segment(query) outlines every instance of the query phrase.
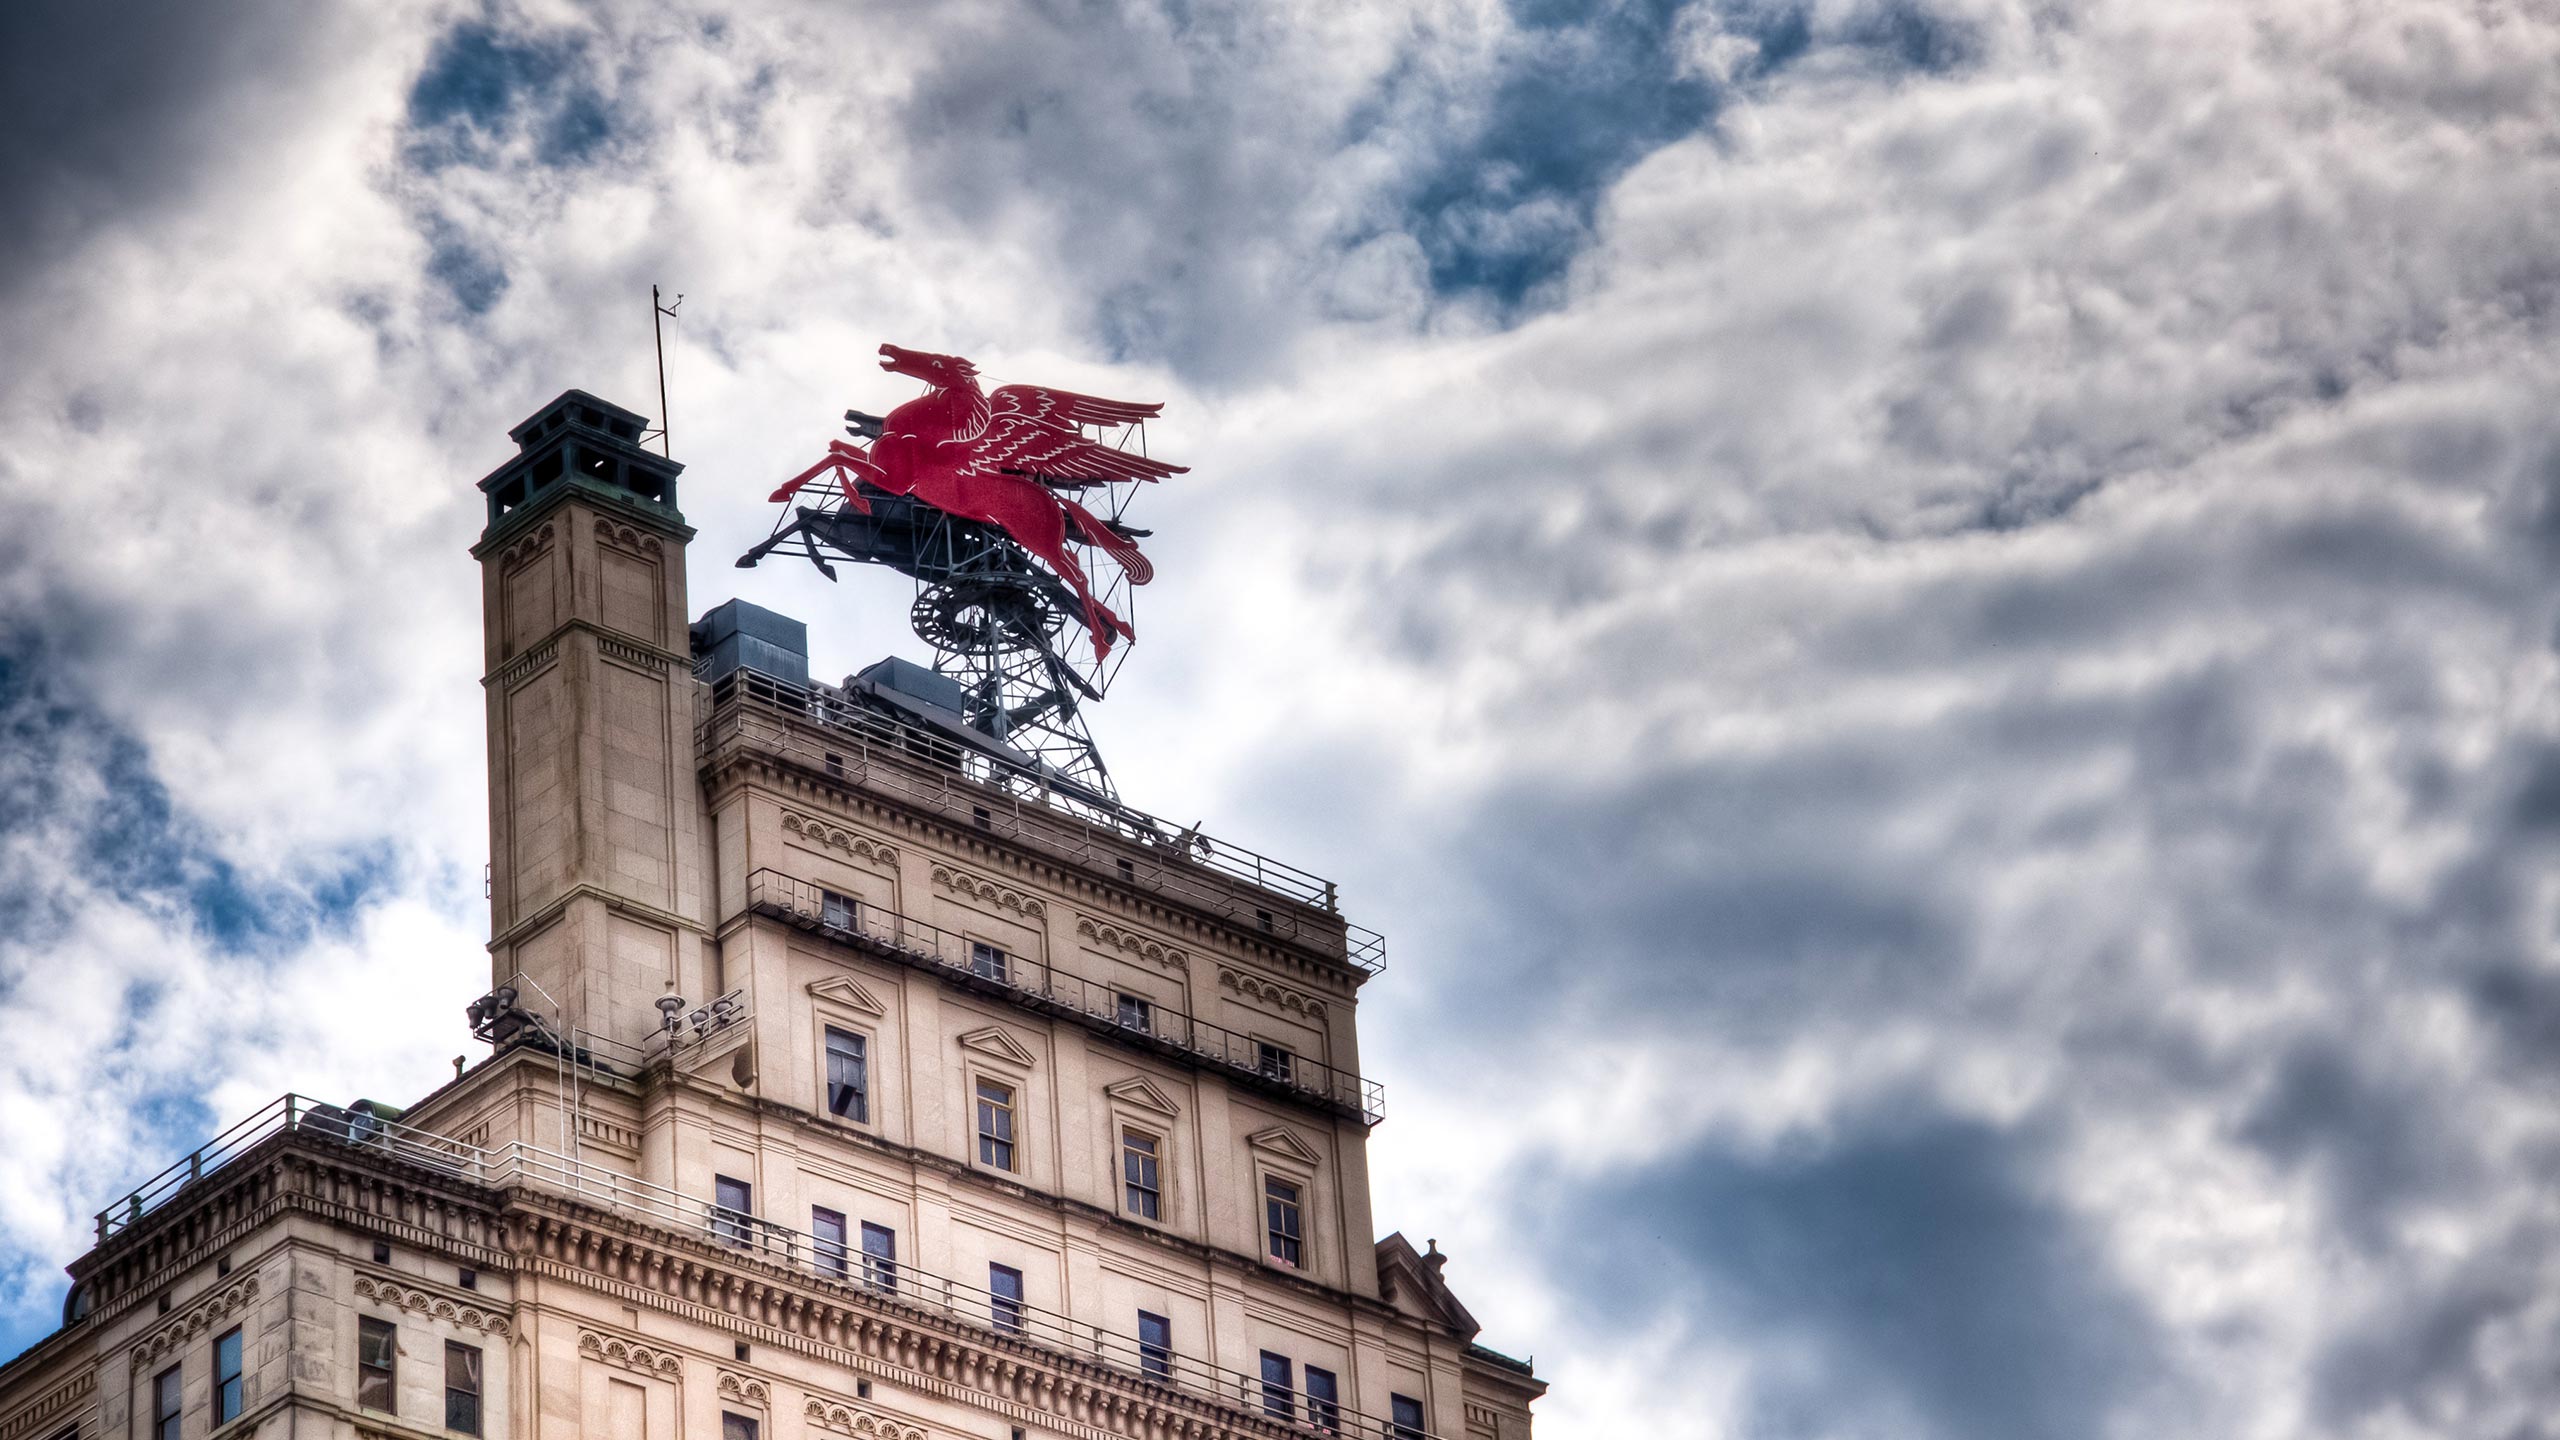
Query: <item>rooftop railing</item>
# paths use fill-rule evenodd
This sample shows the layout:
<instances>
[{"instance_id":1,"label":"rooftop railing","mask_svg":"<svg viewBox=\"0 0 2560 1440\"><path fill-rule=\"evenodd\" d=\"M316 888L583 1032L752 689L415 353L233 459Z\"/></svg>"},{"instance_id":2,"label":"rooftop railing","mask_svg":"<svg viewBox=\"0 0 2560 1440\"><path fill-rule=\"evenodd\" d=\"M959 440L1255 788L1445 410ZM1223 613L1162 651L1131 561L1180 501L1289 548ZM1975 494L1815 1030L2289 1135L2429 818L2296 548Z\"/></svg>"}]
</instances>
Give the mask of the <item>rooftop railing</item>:
<instances>
[{"instance_id":1,"label":"rooftop railing","mask_svg":"<svg viewBox=\"0 0 2560 1440\"><path fill-rule=\"evenodd\" d=\"M1084 869L1169 896L1246 929L1309 946L1367 975L1384 969L1383 939L1375 932L1339 920L1337 887L1308 871L1119 804L1084 795L1058 779L859 705L832 688L796 686L750 670L738 670L712 684L713 710L696 735L700 754L737 742L790 758L806 768L886 791L964 826L986 830ZM1302 919L1293 905L1321 910L1343 929ZM1238 887L1257 889L1292 905L1272 907Z\"/></svg>"},{"instance_id":2,"label":"rooftop railing","mask_svg":"<svg viewBox=\"0 0 2560 1440\"><path fill-rule=\"evenodd\" d=\"M1218 1067L1254 1086L1375 1126L1384 1116L1381 1084L1164 1006L1142 1002L1132 1006L1113 988L767 868L748 876L747 903L751 911L846 943L857 944L971 988L992 990L1043 1013L1070 1019L1128 1045L1175 1059Z\"/></svg>"},{"instance_id":3,"label":"rooftop railing","mask_svg":"<svg viewBox=\"0 0 2560 1440\"><path fill-rule=\"evenodd\" d=\"M476 1163L479 1152L464 1143L399 1126L363 1106L342 1107L289 1093L255 1111L130 1192L95 1217L95 1236L100 1245L143 1220L197 1181L273 1135L290 1130L353 1142L371 1143L384 1152L435 1169L459 1174Z\"/></svg>"},{"instance_id":4,"label":"rooftop railing","mask_svg":"<svg viewBox=\"0 0 2560 1440\"><path fill-rule=\"evenodd\" d=\"M929 1313L1060 1355L1101 1364L1131 1379L1224 1404L1311 1436L1380 1436L1387 1440L1442 1440L1435 1433L1371 1414L1340 1400L1327 1401L1187 1354L1175 1343L1156 1344L931 1271L891 1255L866 1252L608 1168L518 1141L482 1149L369 1113L288 1093L232 1127L97 1216L102 1244L273 1135L290 1132L440 1172L455 1181L493 1191L519 1187L584 1202L778 1266L856 1303Z\"/></svg>"}]
</instances>

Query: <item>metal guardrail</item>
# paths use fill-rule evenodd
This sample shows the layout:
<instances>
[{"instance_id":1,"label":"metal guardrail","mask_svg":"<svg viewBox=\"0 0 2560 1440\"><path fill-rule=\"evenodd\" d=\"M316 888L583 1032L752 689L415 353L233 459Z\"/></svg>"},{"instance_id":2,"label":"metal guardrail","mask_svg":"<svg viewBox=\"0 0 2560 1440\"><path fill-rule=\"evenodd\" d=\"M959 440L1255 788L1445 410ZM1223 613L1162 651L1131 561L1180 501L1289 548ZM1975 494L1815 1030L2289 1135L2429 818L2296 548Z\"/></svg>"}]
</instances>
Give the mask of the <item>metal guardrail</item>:
<instances>
[{"instance_id":1,"label":"metal guardrail","mask_svg":"<svg viewBox=\"0 0 2560 1440\"><path fill-rule=\"evenodd\" d=\"M1442 1440L1441 1436L1342 1404L1313 1401L1299 1392L1268 1386L1258 1374L1228 1370L1204 1360L930 1271L906 1261L873 1256L680 1191L519 1141L485 1149L396 1123L358 1108L344 1108L290 1093L262 1107L97 1216L101 1244L262 1141L288 1131L405 1161L488 1191L522 1187L595 1205L741 1252L870 1304L928 1312L1065 1356L1100 1363L1136 1380L1223 1403L1315 1436L1381 1436L1388 1440Z\"/></svg>"},{"instance_id":2,"label":"metal guardrail","mask_svg":"<svg viewBox=\"0 0 2560 1440\"><path fill-rule=\"evenodd\" d=\"M750 911L846 942L864 942L908 963L975 987L992 988L1043 1013L1060 1016L1152 1053L1221 1068L1253 1084L1375 1126L1383 1117L1383 1085L1164 1006L1149 1004L1141 1011L1124 1011L1115 988L1011 953L995 952L966 937L768 868L749 874L746 899Z\"/></svg>"},{"instance_id":3,"label":"metal guardrail","mask_svg":"<svg viewBox=\"0 0 2560 1440\"><path fill-rule=\"evenodd\" d=\"M459 1174L475 1163L480 1151L461 1142L402 1127L361 1106L343 1107L289 1093L255 1111L141 1185L95 1217L96 1240L101 1245L156 1211L183 1190L274 1134L293 1129L349 1143L370 1144L408 1161Z\"/></svg>"},{"instance_id":4,"label":"metal guardrail","mask_svg":"<svg viewBox=\"0 0 2560 1440\"><path fill-rule=\"evenodd\" d=\"M1060 787L1054 779L849 702L825 687L799 687L744 668L713 683L713 711L697 729L697 754L707 754L732 740L790 758L807 768L885 790L963 825L984 829L1080 867L1173 897L1245 929L1305 944L1369 976L1385 968L1383 936L1344 921L1341 936L1286 909L1257 904L1220 878L1340 918L1335 883L1291 865L1120 805L1097 805Z\"/></svg>"}]
</instances>

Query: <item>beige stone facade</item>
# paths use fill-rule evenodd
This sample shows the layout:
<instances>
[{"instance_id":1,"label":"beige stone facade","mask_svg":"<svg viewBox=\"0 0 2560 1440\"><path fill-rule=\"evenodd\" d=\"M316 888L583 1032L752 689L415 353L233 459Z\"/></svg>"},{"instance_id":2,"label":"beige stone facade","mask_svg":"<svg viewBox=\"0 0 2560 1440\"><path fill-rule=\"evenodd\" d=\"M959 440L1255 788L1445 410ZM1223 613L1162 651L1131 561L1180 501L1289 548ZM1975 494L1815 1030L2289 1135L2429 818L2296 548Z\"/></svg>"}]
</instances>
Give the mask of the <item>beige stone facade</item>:
<instances>
[{"instance_id":1,"label":"beige stone facade","mask_svg":"<svg viewBox=\"0 0 2560 1440\"><path fill-rule=\"evenodd\" d=\"M1350 1435L1526 1440L1540 1381L1482 1346L1433 1255L1373 1231L1367 1163L1380 1097L1360 1076L1356 1010L1370 946L1334 909L1332 886L1211 842L1130 827L886 720L747 673L695 678L675 467L637 446L639 418L572 391L515 432L522 454L493 476L484 568L494 983L515 1000L477 1014L496 1052L402 1113L282 1101L102 1216L59 1333L0 1370L0 1440L223 1435L567 1437L1182 1437Z\"/></svg>"}]
</instances>

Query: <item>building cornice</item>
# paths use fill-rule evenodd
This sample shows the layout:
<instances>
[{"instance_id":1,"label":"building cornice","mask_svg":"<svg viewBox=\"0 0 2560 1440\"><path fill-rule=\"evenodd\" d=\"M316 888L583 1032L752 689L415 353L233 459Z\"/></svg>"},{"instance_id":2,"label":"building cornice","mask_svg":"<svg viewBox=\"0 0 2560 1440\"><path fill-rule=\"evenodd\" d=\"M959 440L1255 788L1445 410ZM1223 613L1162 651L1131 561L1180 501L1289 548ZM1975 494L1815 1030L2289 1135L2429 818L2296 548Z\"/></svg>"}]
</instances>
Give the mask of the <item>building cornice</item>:
<instances>
[{"instance_id":1,"label":"building cornice","mask_svg":"<svg viewBox=\"0 0 2560 1440\"><path fill-rule=\"evenodd\" d=\"M1091 1359L976 1327L848 1284L836 1285L563 1196L528 1189L514 1192L507 1205L515 1268L654 1307L774 1346L1089 1440L1172 1434L1203 1440L1248 1440L1297 1435L1297 1430L1221 1401L1149 1383Z\"/></svg>"},{"instance_id":2,"label":"building cornice","mask_svg":"<svg viewBox=\"0 0 2560 1440\"><path fill-rule=\"evenodd\" d=\"M385 1155L286 1130L216 1171L223 1181L155 1211L75 1263L74 1275L102 1290L85 1324L99 1325L157 1293L166 1275L193 1265L246 1230L293 1211L495 1273L541 1275L632 1301L1088 1440L1177 1435L1197 1440L1263 1440L1296 1432L1234 1402L1162 1386L1056 1345L1007 1335L849 1283L833 1282L589 1201L518 1183L487 1189ZM519 1329L520 1300L498 1306L385 1272L358 1270L362 1298L503 1335ZM195 1336L256 1299L255 1273L215 1292L143 1340L135 1364ZM1135 1227L1120 1230L1240 1271L1263 1271L1233 1254ZM1271 1278L1341 1301L1379 1321L1413 1325L1389 1306L1276 1273ZM1091 1206L1043 1196L1057 1206L1116 1226L1116 1218ZM747 1097L755 1106L815 1124L793 1108ZM935 1165L968 1178L966 1167Z\"/></svg>"}]
</instances>

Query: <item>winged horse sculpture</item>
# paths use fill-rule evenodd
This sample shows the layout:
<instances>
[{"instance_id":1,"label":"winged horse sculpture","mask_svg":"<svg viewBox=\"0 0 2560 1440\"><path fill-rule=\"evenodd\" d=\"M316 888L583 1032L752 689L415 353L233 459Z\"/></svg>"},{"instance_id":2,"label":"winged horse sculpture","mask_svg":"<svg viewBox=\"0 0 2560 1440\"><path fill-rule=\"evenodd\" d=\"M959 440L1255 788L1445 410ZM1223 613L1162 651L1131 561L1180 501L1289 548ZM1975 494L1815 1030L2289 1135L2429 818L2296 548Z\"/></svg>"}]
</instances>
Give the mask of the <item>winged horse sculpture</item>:
<instances>
[{"instance_id":1,"label":"winged horse sculpture","mask_svg":"<svg viewBox=\"0 0 2560 1440\"><path fill-rule=\"evenodd\" d=\"M1124 425L1158 416L1163 406L1113 400L1037 386L1008 385L983 393L974 364L964 358L881 345L882 369L925 382L929 392L890 411L868 448L841 440L830 442L827 455L776 490L770 500L783 502L814 480L832 473L849 507L869 514L861 486L915 499L954 516L995 526L1049 566L1072 589L1083 606L1098 659L1106 656L1115 638L1135 639L1135 629L1101 602L1067 542L1095 544L1119 563L1133 585L1147 583L1153 572L1127 529L1093 514L1064 491L1127 480L1156 481L1188 470L1086 438L1084 427Z\"/></svg>"}]
</instances>

